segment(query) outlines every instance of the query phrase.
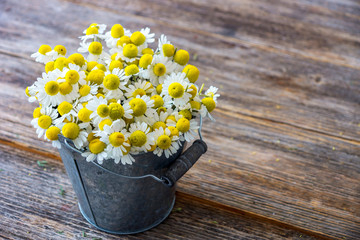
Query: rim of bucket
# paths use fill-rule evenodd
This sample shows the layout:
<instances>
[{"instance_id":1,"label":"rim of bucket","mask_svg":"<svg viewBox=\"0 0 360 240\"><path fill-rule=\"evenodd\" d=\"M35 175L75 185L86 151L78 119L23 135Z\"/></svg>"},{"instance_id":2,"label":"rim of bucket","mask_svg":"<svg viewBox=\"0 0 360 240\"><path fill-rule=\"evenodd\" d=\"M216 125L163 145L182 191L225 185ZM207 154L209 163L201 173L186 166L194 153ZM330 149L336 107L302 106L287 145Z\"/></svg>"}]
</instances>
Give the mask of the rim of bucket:
<instances>
[{"instance_id":1,"label":"rim of bucket","mask_svg":"<svg viewBox=\"0 0 360 240\"><path fill-rule=\"evenodd\" d=\"M162 218L151 225L149 226L136 231L127 231L129 232L123 231L114 231L103 228L97 225L92 221L90 219L83 211L81 206L79 202L78 204L79 208L81 213L86 220L92 225L98 229L104 232L106 232L112 234L122 235L131 234L135 234L139 233L144 232L151 229L155 227L164 221L170 214L174 206L176 198L174 195L173 200L169 209L166 213Z\"/></svg>"}]
</instances>

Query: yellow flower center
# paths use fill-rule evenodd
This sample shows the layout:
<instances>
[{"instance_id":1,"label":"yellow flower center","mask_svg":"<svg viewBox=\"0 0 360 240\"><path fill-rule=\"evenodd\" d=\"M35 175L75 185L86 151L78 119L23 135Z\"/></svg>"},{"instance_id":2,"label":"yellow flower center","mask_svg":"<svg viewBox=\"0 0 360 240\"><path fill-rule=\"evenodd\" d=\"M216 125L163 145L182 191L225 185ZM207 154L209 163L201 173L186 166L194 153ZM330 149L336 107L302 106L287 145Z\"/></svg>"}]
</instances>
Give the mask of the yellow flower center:
<instances>
[{"instance_id":1,"label":"yellow flower center","mask_svg":"<svg viewBox=\"0 0 360 240\"><path fill-rule=\"evenodd\" d=\"M102 104L97 107L97 112L100 117L103 118L108 116L110 111L108 106L104 104Z\"/></svg>"},{"instance_id":2,"label":"yellow flower center","mask_svg":"<svg viewBox=\"0 0 360 240\"><path fill-rule=\"evenodd\" d=\"M165 112L168 110L164 107L160 107L157 109L157 113L160 115L161 112Z\"/></svg>"},{"instance_id":3,"label":"yellow flower center","mask_svg":"<svg viewBox=\"0 0 360 240\"><path fill-rule=\"evenodd\" d=\"M89 61L91 62L87 62L87 71L90 72L98 63L95 61Z\"/></svg>"},{"instance_id":4,"label":"yellow flower center","mask_svg":"<svg viewBox=\"0 0 360 240\"><path fill-rule=\"evenodd\" d=\"M174 98L179 98L183 96L184 92L184 87L179 83L175 82L171 84L170 85L168 89L169 95Z\"/></svg>"},{"instance_id":5,"label":"yellow flower center","mask_svg":"<svg viewBox=\"0 0 360 240\"><path fill-rule=\"evenodd\" d=\"M54 69L58 69L62 71L64 67L68 67L69 63L73 63L72 61L64 57L60 57L56 59L54 65Z\"/></svg>"},{"instance_id":6,"label":"yellow flower center","mask_svg":"<svg viewBox=\"0 0 360 240\"><path fill-rule=\"evenodd\" d=\"M171 115L166 118L166 123L168 120L172 120L175 124L176 123L176 119L174 115Z\"/></svg>"},{"instance_id":7,"label":"yellow flower center","mask_svg":"<svg viewBox=\"0 0 360 240\"><path fill-rule=\"evenodd\" d=\"M63 126L62 131L63 135L67 138L72 139L72 140L77 138L80 132L80 128L76 123L70 122L68 123L67 123Z\"/></svg>"},{"instance_id":8,"label":"yellow flower center","mask_svg":"<svg viewBox=\"0 0 360 240\"><path fill-rule=\"evenodd\" d=\"M142 53L143 55L148 54L153 55L154 53L154 51L150 48L144 48L142 51Z\"/></svg>"},{"instance_id":9,"label":"yellow flower center","mask_svg":"<svg viewBox=\"0 0 360 240\"><path fill-rule=\"evenodd\" d=\"M159 84L156 88L156 90L157 94L161 94L162 90L162 84Z\"/></svg>"},{"instance_id":10,"label":"yellow flower center","mask_svg":"<svg viewBox=\"0 0 360 240\"><path fill-rule=\"evenodd\" d=\"M65 47L61 45L58 45L54 47L55 48L53 49L61 55L65 55L67 51Z\"/></svg>"},{"instance_id":11,"label":"yellow flower center","mask_svg":"<svg viewBox=\"0 0 360 240\"><path fill-rule=\"evenodd\" d=\"M55 81L50 81L45 84L45 91L48 95L52 96L57 94L58 93L60 88L59 84Z\"/></svg>"},{"instance_id":12,"label":"yellow flower center","mask_svg":"<svg viewBox=\"0 0 360 240\"><path fill-rule=\"evenodd\" d=\"M102 152L103 152L106 147L106 144L103 142L99 140L101 139L96 139L92 140L89 144L89 148L90 152L94 154L98 154Z\"/></svg>"},{"instance_id":13,"label":"yellow flower center","mask_svg":"<svg viewBox=\"0 0 360 240\"><path fill-rule=\"evenodd\" d=\"M121 46L121 48L124 44L128 44L131 43L130 37L126 36L122 36L117 42L117 46Z\"/></svg>"},{"instance_id":14,"label":"yellow flower center","mask_svg":"<svg viewBox=\"0 0 360 240\"><path fill-rule=\"evenodd\" d=\"M44 128L42 129L46 129L49 128L52 122L52 121L51 117L46 115L43 115L39 117L38 122L39 127Z\"/></svg>"},{"instance_id":15,"label":"yellow flower center","mask_svg":"<svg viewBox=\"0 0 360 240\"><path fill-rule=\"evenodd\" d=\"M163 106L164 102L162 97L159 95L154 95L149 99L154 100L154 107L152 108L158 108L162 106Z\"/></svg>"},{"instance_id":16,"label":"yellow flower center","mask_svg":"<svg viewBox=\"0 0 360 240\"><path fill-rule=\"evenodd\" d=\"M123 66L122 62L118 60L115 60L111 62L109 66L109 70L112 71L113 71L113 69L117 68L122 69L123 67Z\"/></svg>"},{"instance_id":17,"label":"yellow flower center","mask_svg":"<svg viewBox=\"0 0 360 240\"><path fill-rule=\"evenodd\" d=\"M52 61L47 63L46 62L45 69L46 73L47 73L54 70L54 61Z\"/></svg>"},{"instance_id":18,"label":"yellow flower center","mask_svg":"<svg viewBox=\"0 0 360 240\"><path fill-rule=\"evenodd\" d=\"M169 129L171 133L170 132L170 137L177 136L179 136L179 132L177 128L173 126L169 126L168 129Z\"/></svg>"},{"instance_id":19,"label":"yellow flower center","mask_svg":"<svg viewBox=\"0 0 360 240\"><path fill-rule=\"evenodd\" d=\"M137 31L133 33L130 38L131 42L138 46L141 45L145 42L146 38L141 32Z\"/></svg>"},{"instance_id":20,"label":"yellow flower center","mask_svg":"<svg viewBox=\"0 0 360 240\"><path fill-rule=\"evenodd\" d=\"M143 131L137 130L138 131L134 131L130 136L130 139L131 145L138 147L139 147L143 146L146 142L147 141L147 137L145 133Z\"/></svg>"},{"instance_id":21,"label":"yellow flower center","mask_svg":"<svg viewBox=\"0 0 360 240\"><path fill-rule=\"evenodd\" d=\"M198 110L200 110L201 106L201 103L196 101L190 101L191 107L192 108Z\"/></svg>"},{"instance_id":22,"label":"yellow flower center","mask_svg":"<svg viewBox=\"0 0 360 240\"><path fill-rule=\"evenodd\" d=\"M197 93L197 89L195 85L192 85L188 88L192 91L189 92L187 92L191 94L191 98L194 98L195 97Z\"/></svg>"},{"instance_id":23,"label":"yellow flower center","mask_svg":"<svg viewBox=\"0 0 360 240\"><path fill-rule=\"evenodd\" d=\"M45 132L47 138L52 141L58 140L58 134L60 133L60 129L58 127L54 126L51 127L46 130L46 134Z\"/></svg>"},{"instance_id":24,"label":"yellow flower center","mask_svg":"<svg viewBox=\"0 0 360 240\"><path fill-rule=\"evenodd\" d=\"M141 96L139 97L146 95L146 94L145 90L141 89L137 89L133 92L132 96L135 97L139 95Z\"/></svg>"},{"instance_id":25,"label":"yellow flower center","mask_svg":"<svg viewBox=\"0 0 360 240\"><path fill-rule=\"evenodd\" d=\"M95 139L99 139L99 137L95 136L95 134L96 133L92 132L89 134L88 135L87 139L89 143L93 140Z\"/></svg>"},{"instance_id":26,"label":"yellow flower center","mask_svg":"<svg viewBox=\"0 0 360 240\"><path fill-rule=\"evenodd\" d=\"M145 101L139 98L134 98L129 102L130 106L133 111L133 115L136 117L138 117L144 115L147 109L147 105L146 105Z\"/></svg>"},{"instance_id":27,"label":"yellow flower center","mask_svg":"<svg viewBox=\"0 0 360 240\"><path fill-rule=\"evenodd\" d=\"M165 65L161 63L157 63L157 65L156 63L153 69L154 74L157 76L162 76L166 73L166 69Z\"/></svg>"},{"instance_id":28,"label":"yellow flower center","mask_svg":"<svg viewBox=\"0 0 360 240\"><path fill-rule=\"evenodd\" d=\"M71 93L71 92L73 89L72 85L67 82L63 82L59 84L59 90L62 95L66 95L70 93Z\"/></svg>"},{"instance_id":29,"label":"yellow flower center","mask_svg":"<svg viewBox=\"0 0 360 240\"><path fill-rule=\"evenodd\" d=\"M111 103L109 106L109 115L111 119L115 120L119 119L123 117L125 112L123 106L121 104L117 103Z\"/></svg>"},{"instance_id":30,"label":"yellow flower center","mask_svg":"<svg viewBox=\"0 0 360 240\"><path fill-rule=\"evenodd\" d=\"M61 116L62 115L69 113L73 107L72 104L71 104L68 102L67 101L63 101L63 102L59 104L57 109Z\"/></svg>"},{"instance_id":31,"label":"yellow flower center","mask_svg":"<svg viewBox=\"0 0 360 240\"><path fill-rule=\"evenodd\" d=\"M138 49L135 45L130 43L130 44L125 45L123 49L123 53L125 57L129 58L133 58L136 57L138 53Z\"/></svg>"},{"instance_id":32,"label":"yellow flower center","mask_svg":"<svg viewBox=\"0 0 360 240\"><path fill-rule=\"evenodd\" d=\"M120 84L120 80L118 76L113 74L107 74L109 75L105 76L103 83L105 87L106 88L110 90L113 90L118 89L118 88Z\"/></svg>"},{"instance_id":33,"label":"yellow flower center","mask_svg":"<svg viewBox=\"0 0 360 240\"><path fill-rule=\"evenodd\" d=\"M100 85L102 83L105 76L104 71L97 69L95 70L93 70L88 74L87 79L89 81L92 83L94 83Z\"/></svg>"},{"instance_id":34,"label":"yellow flower center","mask_svg":"<svg viewBox=\"0 0 360 240\"><path fill-rule=\"evenodd\" d=\"M213 98L207 97L201 100L202 102L206 107L208 111L208 112L212 112L215 109L216 105L215 100L214 102Z\"/></svg>"},{"instance_id":35,"label":"yellow flower center","mask_svg":"<svg viewBox=\"0 0 360 240\"><path fill-rule=\"evenodd\" d=\"M165 135L161 135L157 140L157 146L162 149L164 150L169 148L171 145L171 138L169 136Z\"/></svg>"},{"instance_id":36,"label":"yellow flower center","mask_svg":"<svg viewBox=\"0 0 360 240\"><path fill-rule=\"evenodd\" d=\"M91 54L97 55L100 55L102 52L102 44L99 42L93 42L89 45L88 50Z\"/></svg>"},{"instance_id":37,"label":"yellow flower center","mask_svg":"<svg viewBox=\"0 0 360 240\"><path fill-rule=\"evenodd\" d=\"M38 51L40 53L43 55L47 54L46 53L51 51L51 47L48 45L41 45Z\"/></svg>"},{"instance_id":38,"label":"yellow flower center","mask_svg":"<svg viewBox=\"0 0 360 240\"><path fill-rule=\"evenodd\" d=\"M67 58L72 61L77 65L80 66L83 66L85 64L85 60L83 56L79 53L75 53L71 55Z\"/></svg>"},{"instance_id":39,"label":"yellow flower center","mask_svg":"<svg viewBox=\"0 0 360 240\"><path fill-rule=\"evenodd\" d=\"M165 130L167 126L166 125L164 122L160 121L156 122L155 122L152 127L154 128L152 129L159 129L161 127Z\"/></svg>"},{"instance_id":40,"label":"yellow flower center","mask_svg":"<svg viewBox=\"0 0 360 240\"><path fill-rule=\"evenodd\" d=\"M190 64L185 67L184 68L182 72L184 72L191 83L195 83L196 82L198 78L200 73L198 69L198 68L193 65L190 65Z\"/></svg>"},{"instance_id":41,"label":"yellow flower center","mask_svg":"<svg viewBox=\"0 0 360 240\"><path fill-rule=\"evenodd\" d=\"M173 45L171 44L163 44L162 48L164 56L168 57L172 57L174 55L175 49Z\"/></svg>"},{"instance_id":42,"label":"yellow flower center","mask_svg":"<svg viewBox=\"0 0 360 240\"><path fill-rule=\"evenodd\" d=\"M190 111L187 109L183 109L185 110L182 110L178 113L187 119L190 120L192 119L192 115Z\"/></svg>"},{"instance_id":43,"label":"yellow flower center","mask_svg":"<svg viewBox=\"0 0 360 240\"><path fill-rule=\"evenodd\" d=\"M113 133L109 136L109 140L110 144L114 146L114 147L118 147L122 145L123 144L125 140L125 136L121 133L119 132L115 132Z\"/></svg>"},{"instance_id":44,"label":"yellow flower center","mask_svg":"<svg viewBox=\"0 0 360 240\"><path fill-rule=\"evenodd\" d=\"M66 73L65 77L66 81L70 84L76 84L79 80L80 76L78 72L75 70L70 70Z\"/></svg>"},{"instance_id":45,"label":"yellow flower center","mask_svg":"<svg viewBox=\"0 0 360 240\"><path fill-rule=\"evenodd\" d=\"M112 122L113 121L109 119L105 119L101 121L98 126L99 126L99 129L103 131L104 130L104 126L107 125L111 126Z\"/></svg>"},{"instance_id":46,"label":"yellow flower center","mask_svg":"<svg viewBox=\"0 0 360 240\"><path fill-rule=\"evenodd\" d=\"M174 58L174 61L180 65L182 65L182 66L186 64L189 60L189 53L185 50L179 49L181 50L176 51Z\"/></svg>"},{"instance_id":47,"label":"yellow flower center","mask_svg":"<svg viewBox=\"0 0 360 240\"><path fill-rule=\"evenodd\" d=\"M90 120L90 116L92 112L93 111L91 111L84 107L85 108L80 109L80 111L78 113L78 117L80 121L85 122L89 122Z\"/></svg>"},{"instance_id":48,"label":"yellow flower center","mask_svg":"<svg viewBox=\"0 0 360 240\"><path fill-rule=\"evenodd\" d=\"M99 32L97 27L92 26L88 28L87 27L86 34L87 35L98 34Z\"/></svg>"},{"instance_id":49,"label":"yellow flower center","mask_svg":"<svg viewBox=\"0 0 360 240\"><path fill-rule=\"evenodd\" d=\"M140 59L139 64L140 67L145 69L149 66L147 65L150 65L153 59L152 55L148 54L144 54Z\"/></svg>"},{"instance_id":50,"label":"yellow flower center","mask_svg":"<svg viewBox=\"0 0 360 240\"><path fill-rule=\"evenodd\" d=\"M126 67L125 66L124 72L125 70L125 75L128 76L136 74L140 71L139 70L138 66L137 66L133 64L131 65L130 65Z\"/></svg>"},{"instance_id":51,"label":"yellow flower center","mask_svg":"<svg viewBox=\"0 0 360 240\"><path fill-rule=\"evenodd\" d=\"M25 93L28 97L32 97L31 96L29 92L29 87L26 87L25 92Z\"/></svg>"},{"instance_id":52,"label":"yellow flower center","mask_svg":"<svg viewBox=\"0 0 360 240\"><path fill-rule=\"evenodd\" d=\"M82 97L86 96L90 93L91 87L87 85L83 85L79 90L79 92Z\"/></svg>"},{"instance_id":53,"label":"yellow flower center","mask_svg":"<svg viewBox=\"0 0 360 240\"><path fill-rule=\"evenodd\" d=\"M41 109L41 107L38 107L34 109L33 114L33 118L38 118L42 115L40 111Z\"/></svg>"},{"instance_id":54,"label":"yellow flower center","mask_svg":"<svg viewBox=\"0 0 360 240\"><path fill-rule=\"evenodd\" d=\"M187 119L183 117L184 118L181 118L177 121L176 126L176 127L179 131L184 133L188 131L190 128L190 121Z\"/></svg>"},{"instance_id":55,"label":"yellow flower center","mask_svg":"<svg viewBox=\"0 0 360 240\"><path fill-rule=\"evenodd\" d=\"M111 36L114 38L119 38L123 36L124 34L124 30L122 26L123 25L118 24L114 24L111 29Z\"/></svg>"},{"instance_id":56,"label":"yellow flower center","mask_svg":"<svg viewBox=\"0 0 360 240\"><path fill-rule=\"evenodd\" d=\"M96 65L97 69L99 69L105 72L107 70L105 66L102 64L98 64Z\"/></svg>"}]
</instances>

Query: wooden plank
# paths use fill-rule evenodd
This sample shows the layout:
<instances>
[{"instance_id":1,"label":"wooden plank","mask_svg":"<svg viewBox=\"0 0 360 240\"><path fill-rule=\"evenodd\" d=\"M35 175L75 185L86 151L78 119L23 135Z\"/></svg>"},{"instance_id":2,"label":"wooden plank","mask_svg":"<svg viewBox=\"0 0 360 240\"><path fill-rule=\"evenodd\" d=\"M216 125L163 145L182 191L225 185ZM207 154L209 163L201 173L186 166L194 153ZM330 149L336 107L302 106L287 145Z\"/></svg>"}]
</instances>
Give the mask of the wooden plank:
<instances>
[{"instance_id":1,"label":"wooden plank","mask_svg":"<svg viewBox=\"0 0 360 240\"><path fill-rule=\"evenodd\" d=\"M0 164L1 168L0 175L0 189L2 193L0 197L0 216L1 220L0 235L3 239L86 239L118 239L118 237L97 230L85 221L78 210L76 198L63 166L59 161L46 158L6 145L0 145ZM303 233L265 222L259 220L239 212L231 212L205 204L183 194L178 194L176 204L172 213L161 225L149 231L140 234L123 236L122 239L169 239L263 239L316 239ZM48 161L45 168L37 166L36 160ZM61 188L65 191L63 195L59 194Z\"/></svg>"},{"instance_id":2,"label":"wooden plank","mask_svg":"<svg viewBox=\"0 0 360 240\"><path fill-rule=\"evenodd\" d=\"M360 150L358 142L350 141L292 127L287 124L282 124L250 117L228 111L221 107L214 113L217 123L206 123L204 130L204 137L209 146L209 151L179 183L179 191L222 204L254 214L262 216L327 236L351 238L360 234L359 201L360 197L358 191L360 176L360 167L358 163ZM45 142L40 143L36 138L35 130L30 127L31 113L31 105L26 103L26 98L23 92L27 75L22 76L21 69L15 68L15 74L13 78L1 77L0 92L0 105L1 117L0 133L2 139L22 144L24 148L31 146L31 151L38 153L37 151L48 152L47 157L57 154L50 144ZM29 64L25 59L17 59L19 65L26 69ZM4 55L3 60L16 66L14 58ZM10 84L11 79L16 79L15 83Z\"/></svg>"},{"instance_id":3,"label":"wooden plank","mask_svg":"<svg viewBox=\"0 0 360 240\"><path fill-rule=\"evenodd\" d=\"M356 113L360 99L360 83L358 79L360 72L354 69L311 60L306 61L302 58L291 56L284 53L263 51L247 43L231 41L227 38L222 38L217 35L207 35L200 31L171 26L166 28L160 23L130 15L122 15L100 9L80 6L72 3L48 2L37 0L34 4L18 2L19 6L8 7L4 2L4 9L11 9L0 16L6 28L0 30L0 50L21 57L27 56L42 43L54 44L59 43L68 46L71 52L77 48L77 36L88 23L87 16L92 15L94 20L110 24L116 22L120 22L134 30L138 26L148 25L157 33L164 32L179 46L190 50L192 55L197 54L197 60L191 62L199 67L205 80L211 79L220 89L223 96L220 104L223 108L243 114L267 119L333 135L342 138L359 140L359 131L360 115ZM69 12L66 16L55 16L50 20L40 15L29 15L29 12L38 12L39 5L53 11L59 4L64 12ZM61 22L64 17L70 19L73 15L78 15L78 21L65 28L61 25L57 26L54 22ZM35 79L35 75L27 80L29 85ZM26 34L27 30L36 34ZM26 22L22 19L33 19Z\"/></svg>"},{"instance_id":4,"label":"wooden plank","mask_svg":"<svg viewBox=\"0 0 360 240\"><path fill-rule=\"evenodd\" d=\"M177 26L204 31L229 37L238 40L246 41L260 46L267 46L279 50L321 61L330 62L342 65L352 66L360 69L359 54L358 50L360 31L360 4L355 2L351 4L357 14L347 14L331 10L319 4L315 6L303 1L274 0L270 1L256 0L247 0L243 1L229 0L225 2L213 0L178 0L174 1L154 0L150 1L140 0L127 2L119 8L115 8L117 1L113 0L102 3L92 0L82 0L73 2L99 7L122 14L134 14Z\"/></svg>"}]
</instances>

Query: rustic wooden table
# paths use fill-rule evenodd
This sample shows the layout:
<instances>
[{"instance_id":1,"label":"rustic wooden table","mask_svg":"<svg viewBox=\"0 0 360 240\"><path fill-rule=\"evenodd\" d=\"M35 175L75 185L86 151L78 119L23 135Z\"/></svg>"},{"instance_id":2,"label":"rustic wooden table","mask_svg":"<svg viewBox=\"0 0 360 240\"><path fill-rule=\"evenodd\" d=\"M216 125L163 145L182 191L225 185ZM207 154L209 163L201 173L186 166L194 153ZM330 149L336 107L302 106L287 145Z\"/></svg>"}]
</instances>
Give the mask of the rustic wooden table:
<instances>
[{"instance_id":1,"label":"rustic wooden table","mask_svg":"<svg viewBox=\"0 0 360 240\"><path fill-rule=\"evenodd\" d=\"M28 103L23 90L41 74L42 66L28 57L42 44L63 44L72 52L78 47L77 37L92 22L109 24L120 23L133 30L147 25L159 36L164 33L178 46L190 51L192 64L197 65L201 72L201 82L219 86L222 95L214 115L218 122L207 122L203 131L209 150L181 180L178 186L177 201L173 212L164 223L145 233L121 237L125 239L155 238L192 239L360 239L360 39L360 2L355 0L291 0L224 0L184 0L164 1L160 0L106 1L84 0L42 0L20 1L0 0L0 7L0 202L0 236L4 239L116 239L120 237L98 231L84 220L78 209L73 190L57 152L49 143L36 138L35 130L30 125L34 105ZM48 161L46 166L38 166L37 161Z\"/></svg>"}]
</instances>

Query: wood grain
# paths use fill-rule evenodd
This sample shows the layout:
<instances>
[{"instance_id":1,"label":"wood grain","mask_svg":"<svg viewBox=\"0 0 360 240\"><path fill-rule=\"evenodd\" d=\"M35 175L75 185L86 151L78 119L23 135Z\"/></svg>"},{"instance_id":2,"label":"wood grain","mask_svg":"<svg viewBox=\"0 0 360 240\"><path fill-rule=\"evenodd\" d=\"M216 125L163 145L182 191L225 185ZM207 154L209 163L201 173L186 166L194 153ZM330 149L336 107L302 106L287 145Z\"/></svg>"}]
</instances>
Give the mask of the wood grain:
<instances>
[{"instance_id":1,"label":"wood grain","mask_svg":"<svg viewBox=\"0 0 360 240\"><path fill-rule=\"evenodd\" d=\"M0 145L0 164L2 168L0 174L0 189L2 193L0 197L0 216L1 220L0 235L3 239L97 239L118 239L118 237L98 231L84 220L78 209L76 198L63 166L59 161L34 155L25 151L15 149L6 145ZM316 239L309 235L265 222L259 220L240 213L229 212L200 202L183 194L178 196L176 204L172 213L166 221L154 229L139 234L123 236L121 239L240 239ZM40 167L35 164L37 160L48 162L45 167ZM65 191L63 195L60 194L60 187Z\"/></svg>"},{"instance_id":2,"label":"wood grain","mask_svg":"<svg viewBox=\"0 0 360 240\"><path fill-rule=\"evenodd\" d=\"M96 8L95 2L78 1L74 2L36 0L31 2L0 2L0 8L6 10L0 14L0 62L0 139L9 146L42 155L46 158L58 156L50 144L36 139L35 131L29 126L32 111L22 90L34 81L42 70L40 65L30 62L28 57L41 43L66 45L71 52L77 48L76 38L90 22L119 23L134 30L142 26L149 26L158 34L164 32L176 45L190 50L192 56L197 55L197 59L191 61L200 68L203 83L209 84L208 79L214 80L223 95L215 114L217 123L207 123L203 134L209 146L209 151L179 183L180 193L223 205L232 209L279 224L284 224L318 236L342 239L356 239L360 234L360 210L359 121L360 88L358 62L359 50L357 24L359 20L357 3L349 1L342 3L335 1L324 5L322 1L287 2L233 1L221 5L214 1L176 1L173 6L161 1L151 1L144 8L141 1L123 3L113 9L110 1ZM223 24L232 20L241 26L229 33L232 27ZM173 15L162 12L177 9ZM43 9L53 12L51 19ZM302 12L311 12L307 17L301 17Z\"/></svg>"}]
</instances>

